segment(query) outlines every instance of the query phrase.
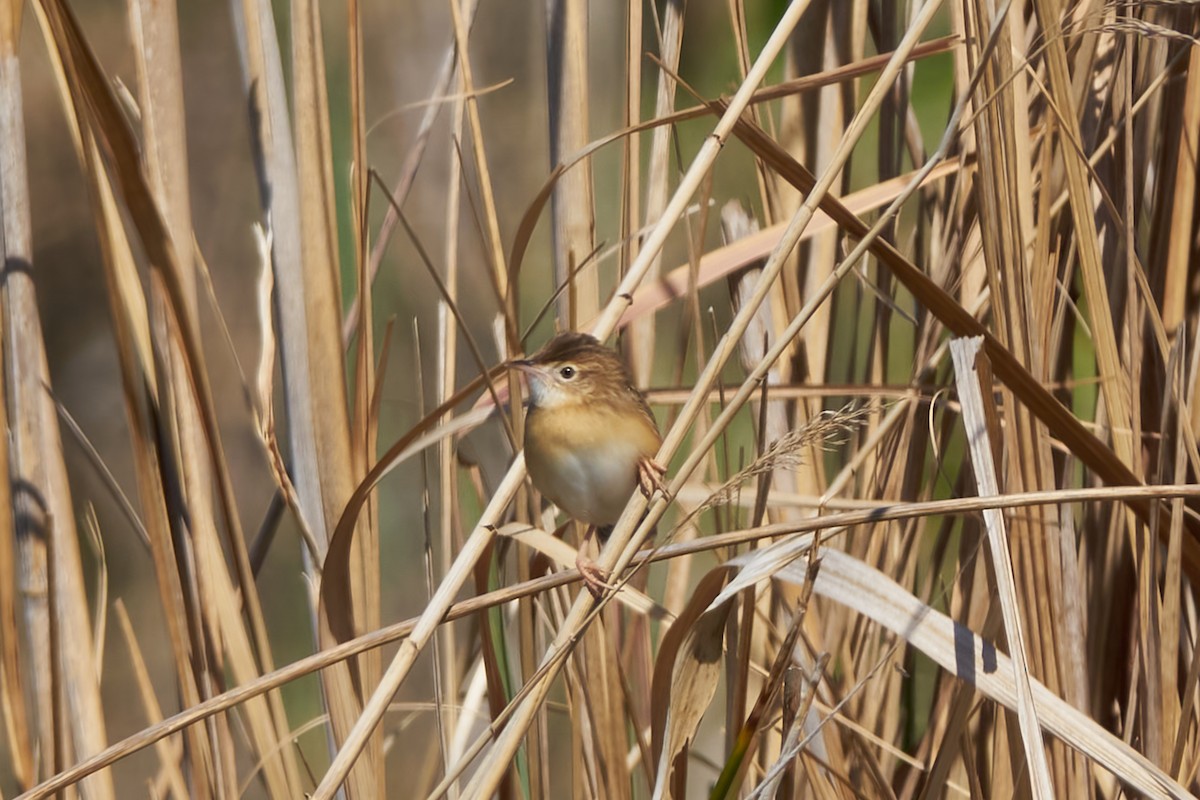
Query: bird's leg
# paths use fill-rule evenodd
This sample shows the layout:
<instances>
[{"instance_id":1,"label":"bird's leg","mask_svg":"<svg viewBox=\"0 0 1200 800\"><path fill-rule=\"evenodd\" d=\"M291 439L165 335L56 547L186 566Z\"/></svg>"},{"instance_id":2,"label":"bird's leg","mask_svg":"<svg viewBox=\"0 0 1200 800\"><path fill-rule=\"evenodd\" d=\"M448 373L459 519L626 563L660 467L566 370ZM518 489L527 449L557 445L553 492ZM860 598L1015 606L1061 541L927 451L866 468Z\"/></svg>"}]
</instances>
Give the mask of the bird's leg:
<instances>
[{"instance_id":1,"label":"bird's leg","mask_svg":"<svg viewBox=\"0 0 1200 800\"><path fill-rule=\"evenodd\" d=\"M529 562L529 568L531 577L537 577L545 574L550 571L552 563L550 557L543 553L535 551L530 557ZM572 522L568 521L556 529L553 533L554 538L562 540L568 528L572 526Z\"/></svg>"},{"instance_id":2,"label":"bird's leg","mask_svg":"<svg viewBox=\"0 0 1200 800\"><path fill-rule=\"evenodd\" d=\"M587 553L590 544L595 538L596 526L588 526L587 532L577 551L576 566L583 581L594 598L599 599L603 596L605 590L615 588L607 583L608 573L600 567Z\"/></svg>"},{"instance_id":3,"label":"bird's leg","mask_svg":"<svg viewBox=\"0 0 1200 800\"><path fill-rule=\"evenodd\" d=\"M638 484L643 494L648 498L652 497L656 489L666 495L669 491L664 479L666 472L666 467L649 457L640 457L637 464Z\"/></svg>"},{"instance_id":4,"label":"bird's leg","mask_svg":"<svg viewBox=\"0 0 1200 800\"><path fill-rule=\"evenodd\" d=\"M589 526L577 552L576 566L586 586L596 599L601 599L606 589L616 588L607 582L609 576L607 572L599 567L586 553L589 544L595 537L597 530L595 526ZM637 463L637 478L640 489L648 499L657 491L667 494L668 488L663 479L667 469L650 457L640 457ZM606 538L611 526L601 533Z\"/></svg>"}]
</instances>

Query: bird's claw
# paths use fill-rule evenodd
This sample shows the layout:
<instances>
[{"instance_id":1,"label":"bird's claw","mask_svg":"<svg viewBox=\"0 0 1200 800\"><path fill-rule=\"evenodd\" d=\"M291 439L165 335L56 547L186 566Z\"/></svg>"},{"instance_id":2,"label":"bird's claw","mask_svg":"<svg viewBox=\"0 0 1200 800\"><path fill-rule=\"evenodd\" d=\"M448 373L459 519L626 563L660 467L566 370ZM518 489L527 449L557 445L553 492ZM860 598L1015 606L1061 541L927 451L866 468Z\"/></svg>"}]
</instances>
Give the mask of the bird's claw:
<instances>
[{"instance_id":1,"label":"bird's claw","mask_svg":"<svg viewBox=\"0 0 1200 800\"><path fill-rule=\"evenodd\" d=\"M606 590L612 590L616 588L607 582L609 574L594 561L581 553L576 557L576 566L585 585L594 598L598 600L602 598Z\"/></svg>"},{"instance_id":2,"label":"bird's claw","mask_svg":"<svg viewBox=\"0 0 1200 800\"><path fill-rule=\"evenodd\" d=\"M669 491L664 479L667 468L651 458L645 457L638 460L638 484L643 494L648 498L652 497L656 490L666 495Z\"/></svg>"}]
</instances>

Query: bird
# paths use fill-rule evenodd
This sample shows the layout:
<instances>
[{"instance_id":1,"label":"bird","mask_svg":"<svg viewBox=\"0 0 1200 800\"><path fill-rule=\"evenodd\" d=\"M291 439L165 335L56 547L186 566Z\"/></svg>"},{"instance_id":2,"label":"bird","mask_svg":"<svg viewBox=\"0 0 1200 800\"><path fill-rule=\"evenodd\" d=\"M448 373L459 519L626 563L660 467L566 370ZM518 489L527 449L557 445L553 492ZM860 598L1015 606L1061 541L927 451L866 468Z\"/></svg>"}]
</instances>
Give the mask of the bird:
<instances>
[{"instance_id":1,"label":"bird","mask_svg":"<svg viewBox=\"0 0 1200 800\"><path fill-rule=\"evenodd\" d=\"M619 356L588 333L566 332L556 335L532 357L509 362L528 377L530 400L524 435L524 448L528 474L535 488L569 516L589 526L578 552L576 565L589 591L598 599L608 587L606 573L584 553L594 532L605 540L637 487L649 498L656 489L666 493L665 468L654 459L662 442L653 413Z\"/></svg>"}]
</instances>

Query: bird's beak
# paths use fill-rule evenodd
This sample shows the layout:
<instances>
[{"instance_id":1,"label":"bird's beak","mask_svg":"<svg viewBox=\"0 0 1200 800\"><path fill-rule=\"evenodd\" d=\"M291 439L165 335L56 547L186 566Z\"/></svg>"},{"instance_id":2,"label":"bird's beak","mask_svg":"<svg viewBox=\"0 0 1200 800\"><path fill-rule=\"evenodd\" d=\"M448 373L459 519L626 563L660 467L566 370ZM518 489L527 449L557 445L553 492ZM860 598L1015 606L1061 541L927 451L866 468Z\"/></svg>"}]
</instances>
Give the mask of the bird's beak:
<instances>
[{"instance_id":1,"label":"bird's beak","mask_svg":"<svg viewBox=\"0 0 1200 800\"><path fill-rule=\"evenodd\" d=\"M520 359L516 360L512 360L508 363L511 367L531 375L536 375L541 373L541 368L534 362L528 359Z\"/></svg>"},{"instance_id":2,"label":"bird's beak","mask_svg":"<svg viewBox=\"0 0 1200 800\"><path fill-rule=\"evenodd\" d=\"M544 367L529 359L515 359L508 362L509 366L523 374L524 379L522 382L525 386L526 393L532 396L537 394L539 386L545 383L547 379Z\"/></svg>"}]
</instances>

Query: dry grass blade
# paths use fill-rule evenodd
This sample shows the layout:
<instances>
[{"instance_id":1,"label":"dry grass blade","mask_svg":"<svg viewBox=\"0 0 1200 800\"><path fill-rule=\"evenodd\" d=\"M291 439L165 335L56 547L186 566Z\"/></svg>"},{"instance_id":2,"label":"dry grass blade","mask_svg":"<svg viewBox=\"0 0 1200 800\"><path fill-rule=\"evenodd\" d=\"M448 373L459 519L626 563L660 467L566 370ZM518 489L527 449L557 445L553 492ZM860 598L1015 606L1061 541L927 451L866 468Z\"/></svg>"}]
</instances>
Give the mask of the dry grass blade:
<instances>
[{"instance_id":1,"label":"dry grass blade","mask_svg":"<svg viewBox=\"0 0 1200 800\"><path fill-rule=\"evenodd\" d=\"M27 790L36 780L33 743L29 734L33 727L28 706L18 639L14 634L18 629L18 586L17 543L12 501L8 436L0 438L0 627L7 632L0 643L0 713L3 719L9 761L18 786ZM22 139L19 66L16 51L20 26L21 2L0 3L0 140L6 143L0 146L0 229L4 231L2 255L6 272L12 260L22 255L9 243L19 241L15 235L28 228L28 220L19 210L18 199L27 193L27 187L7 184L21 176L12 160L24 158L19 149ZM7 402L0 404L0 430L9 431ZM4 351L8 350L9 326L0 323ZM0 370L0 385L7 387L8 373ZM5 318L9 312L7 305L0 312ZM8 397L5 390L0 397Z\"/></svg>"},{"instance_id":2,"label":"dry grass blade","mask_svg":"<svg viewBox=\"0 0 1200 800\"><path fill-rule=\"evenodd\" d=\"M1009 709L1016 709L1017 699L1012 662L991 643L917 599L885 575L838 551L826 550L814 588L815 592L853 609L908 641L950 672ZM1042 684L1031 681L1038 717L1045 730L1083 753L1128 785L1150 797L1188 798L1190 793L1129 746L1047 690ZM797 564L782 571L779 578L798 584L804 582L806 570Z\"/></svg>"},{"instance_id":3,"label":"dry grass blade","mask_svg":"<svg viewBox=\"0 0 1200 800\"><path fill-rule=\"evenodd\" d=\"M8 755L16 781L21 788L27 789L36 781L33 746L29 733L32 727L26 696L18 637L12 634L18 631L18 572L15 556L17 552L8 465L8 436L0 436L0 628L8 632L0 643L0 713L3 719ZM8 430L6 403L0 403L0 429ZM0 370L0 389L6 381L4 373ZM4 52L0 51L0 62L5 58ZM0 114L1 126L4 115Z\"/></svg>"},{"instance_id":4,"label":"dry grass blade","mask_svg":"<svg viewBox=\"0 0 1200 800\"><path fill-rule=\"evenodd\" d=\"M254 383L257 419L257 433L266 451L271 470L282 497L295 516L310 558L315 565L320 562L321 550L307 521L295 486L287 470L286 462L276 436L274 405L274 380L276 345L272 308L274 273L271 261L272 239L271 232L256 225L254 230L260 263L260 274L257 289L257 309L259 326L260 357Z\"/></svg>"},{"instance_id":5,"label":"dry grass blade","mask_svg":"<svg viewBox=\"0 0 1200 800\"><path fill-rule=\"evenodd\" d=\"M701 720L717 689L726 623L735 605L727 602L713 607L707 601L720 590L728 576L726 571L714 570L702 579L688 607L664 637L655 668L655 688L651 696L656 698L652 751L656 756L657 782L654 791L655 799L670 796L669 788L677 763L681 768L687 757L686 749L695 736Z\"/></svg>"},{"instance_id":6,"label":"dry grass blade","mask_svg":"<svg viewBox=\"0 0 1200 800\"><path fill-rule=\"evenodd\" d=\"M106 726L100 697L78 540L57 418L33 281L33 262L19 64L16 51L19 15L15 4L6 2L0 12L0 232L5 279L3 288L4 360L7 418L19 423L4 434L10 436L8 477L13 488L9 530L18 556L17 585L21 588L26 657L32 669L33 714L19 723L36 731L43 775L48 773L65 752L84 758L105 748ZM111 777L102 775L89 779L83 786L86 797L114 797ZM14 738L16 760L29 778L27 734ZM21 707L16 699L4 706L14 712ZM58 710L64 714L60 728Z\"/></svg>"},{"instance_id":7,"label":"dry grass blade","mask_svg":"<svg viewBox=\"0 0 1200 800\"><path fill-rule=\"evenodd\" d=\"M825 540L840 528L857 525L883 524L891 521L950 514L970 514L988 508L1020 508L1034 505L1104 501L1123 502L1136 497L1200 498L1200 484L1060 490L985 498L964 498L916 503L899 503L794 522L772 524L741 531L735 531L685 543L671 544L638 555L636 565L799 533L821 530ZM28 800L40 800L119 760L187 727L256 696L369 650L412 636L421 618L412 618L375 631L304 658L244 686L240 686L187 709L112 746L96 756L43 782L22 797ZM512 601L518 597L544 592L579 579L576 573L569 572L540 578L458 602L445 612L446 623L477 614L480 610ZM791 554L790 562L810 548L812 536L780 540L775 546ZM755 583L781 571L773 569L748 579ZM743 581L744 568L734 580Z\"/></svg>"},{"instance_id":8,"label":"dry grass blade","mask_svg":"<svg viewBox=\"0 0 1200 800\"><path fill-rule=\"evenodd\" d=\"M968 311L885 240L875 239L868 248L951 332L961 337L983 336L985 349L995 372L1013 392L1074 454L1108 484L1129 486L1137 485L1140 481L1125 464L1037 381L1021 363ZM814 178L805 168L785 153L760 130L743 119L735 132L760 157L772 164L790 182L805 192L814 185ZM861 237L867 234L868 226L836 199L826 195L821 200L821 208L853 237ZM1190 529L1183 545L1184 565L1190 578L1200 581L1200 543ZM1138 501L1132 507L1145 519L1160 512L1157 505Z\"/></svg>"},{"instance_id":9,"label":"dry grass blade","mask_svg":"<svg viewBox=\"0 0 1200 800\"><path fill-rule=\"evenodd\" d=\"M794 219L766 267L754 298L742 307L698 380L694 396L665 437L657 458L665 462L679 447L687 429L699 413L701 402L753 317L787 256L848 158L854 142L863 134L870 115L882 100L884 89L895 77L924 28L932 19L938 3L924 6L837 149L835 157ZM737 94L730 100L714 134L707 141L683 179L662 220L649 237L645 249L618 289L617 299L641 278L672 222L680 217L688 197L698 186L723 137L736 127L752 92L799 18L801 7L791 6L781 19ZM542 661L550 669L532 686L467 790L490 794L498 781L507 759L514 753L535 709L547 694L560 654L569 650L579 630L585 627L591 605L581 597L573 606ZM621 576L637 549L664 511L669 498L658 497L639 526L636 521L648 504L638 495L627 506L599 560L599 567ZM745 403L754 387L779 354L779 342L751 375L671 483L674 492L699 464L736 411ZM597 334L608 334L618 321L620 305L611 302L598 322ZM793 321L803 325L804 318Z\"/></svg>"},{"instance_id":10,"label":"dry grass blade","mask_svg":"<svg viewBox=\"0 0 1200 800\"><path fill-rule=\"evenodd\" d=\"M162 721L162 712L156 697L144 657L124 603L118 600L115 605L117 619L123 637L129 650L137 682L139 693L148 719L155 725ZM155 744L166 785L175 796L182 798L188 796L187 783L180 770L180 763L183 751L176 742L162 740Z\"/></svg>"},{"instance_id":11,"label":"dry grass blade","mask_svg":"<svg viewBox=\"0 0 1200 800\"><path fill-rule=\"evenodd\" d=\"M449 304L457 302L460 266L458 244L460 228L462 165L459 159L450 159L448 166L445 233L446 267L445 290L448 299L438 303L436 402L443 403L456 392L459 345L456 319ZM437 574L444 574L451 564L456 536L461 530L457 499L458 478L454 438L447 437L440 442L438 450L438 485L441 491L437 536ZM456 698L462 694L465 677L458 670L459 641L450 627L442 630L436 653L442 668L437 678L445 697ZM467 728L466 717L454 703L447 703L441 706L438 722L444 766L455 743ZM461 92L454 103L451 124L451 137L456 140L462 139L465 114L465 100ZM471 3L469 13L472 21L477 4ZM388 215L397 216L398 212L389 204ZM460 419L453 419L442 427L449 428Z\"/></svg>"},{"instance_id":12,"label":"dry grass blade","mask_svg":"<svg viewBox=\"0 0 1200 800\"><path fill-rule=\"evenodd\" d=\"M364 711L351 738L339 753L314 796L326 800L340 786L366 738L378 723L390 699L449 607L454 596L491 540L490 528L510 502L524 478L524 458L519 454L504 479L497 487L478 524L430 603L412 635L398 653ZM762 79L798 18L798 9L792 9L781 20L747 80L730 103L730 108L689 169L659 222L647 239L636 264L632 265L592 332L599 338L605 338L615 328L626 303L625 299L643 278L651 260L663 245L671 228L684 212L688 202L712 164L754 89ZM497 772L499 759L492 759L492 772L481 772L467 791L477 790L480 777L484 779L486 793L495 788L506 765L507 756ZM507 734L507 744L494 752L511 754L516 748L515 742L524 732L525 722L509 726L509 731L517 731L515 736ZM586 612L578 602L572 612L578 622ZM541 698L535 697L527 707L531 712ZM350 506L351 520L358 509Z\"/></svg>"},{"instance_id":13,"label":"dry grass blade","mask_svg":"<svg viewBox=\"0 0 1200 800\"><path fill-rule=\"evenodd\" d=\"M1008 542L1002 515L994 509L984 513L998 595L1004 615L1005 631L1011 655L1018 716L1029 770L1033 797L1053 798L1054 792L1031 690L1025 640ZM949 346L954 361L958 391L971 454L978 494L983 497L999 495L993 449L999 429L991 402L992 385L978 376L981 371L987 373L987 362L981 354L982 338L954 339Z\"/></svg>"},{"instance_id":14,"label":"dry grass blade","mask_svg":"<svg viewBox=\"0 0 1200 800\"><path fill-rule=\"evenodd\" d=\"M548 103L550 130L550 164L560 163L566 154L577 151L587 143L589 135L589 89L588 84L589 20L586 0L552 0L546 4ZM600 306L599 277L594 269L576 275L573 268L594 248L595 214L591 162L586 160L579 167L566 173L558 183L551 200L553 226L555 281L557 285L569 284L571 289L560 297L560 318L573 330L578 321L592 317ZM499 245L498 233L493 244Z\"/></svg>"},{"instance_id":15,"label":"dry grass blade","mask_svg":"<svg viewBox=\"0 0 1200 800\"><path fill-rule=\"evenodd\" d=\"M1192 47L1190 52L1187 74L1187 84L1174 181L1174 197L1171 203L1171 229L1168 240L1167 272L1165 280L1163 323L1168 333L1175 333L1183 322L1187 293L1185 288L1190 270L1189 236L1195 209L1197 160L1200 155L1200 47Z\"/></svg>"},{"instance_id":16,"label":"dry grass blade","mask_svg":"<svg viewBox=\"0 0 1200 800\"><path fill-rule=\"evenodd\" d=\"M664 7L658 33L661 60L667 69L659 70L654 115L658 119L667 118L674 109L676 89L674 74L678 69L683 38L685 2L667 2ZM644 219L648 225L660 217L669 196L670 182L671 141L676 132L670 125L654 127L647 169L646 198ZM628 349L632 371L638 386L649 384L655 343L655 324L652 316L647 315L634 318ZM652 279L657 278L661 268L661 257L652 260L647 276ZM640 63L640 54L633 56ZM636 133L630 140L637 140Z\"/></svg>"},{"instance_id":17,"label":"dry grass blade","mask_svg":"<svg viewBox=\"0 0 1200 800\"><path fill-rule=\"evenodd\" d=\"M1068 145L1060 150L1067 175L1070 204L1085 293L1092 311L1091 326L1102 379L1101 387L1112 426L1115 455L1126 465L1133 464L1133 446L1128 431L1132 430L1131 399L1126 370L1122 367L1114 324L1110 312L1109 291L1103 272L1094 212L1084 158L1074 147ZM1068 143L1080 142L1080 128L1077 116L1067 110L1072 109L1071 82L1065 44L1060 25L1060 4L1055 0L1035 0L1035 7L1046 38L1046 55L1050 89L1054 105L1064 112L1057 120L1063 129L1062 134Z\"/></svg>"},{"instance_id":18,"label":"dry grass blade","mask_svg":"<svg viewBox=\"0 0 1200 800\"><path fill-rule=\"evenodd\" d=\"M366 139L366 106L363 46L362 13L357 0L347 4L347 24L351 144L351 182L352 240L360 296L369 300L371 279L368 261L369 235L370 185ZM379 385L376 374L375 316L372 302L363 302L361 306L353 386L353 408L349 447L353 470L334 502L344 501L357 477L365 474L377 457ZM369 630L379 627L382 617L378 500L372 500L355 544L354 589L356 616ZM376 794L385 793L383 735L373 736L367 758L361 766L361 790ZM373 652L358 660L359 677L369 686L378 680L382 663L378 653ZM317 122L326 133L320 164L331 168L328 101L319 105ZM327 325L313 330L318 336L333 338L342 304L323 299L328 307ZM330 239L336 242L336 230L332 219L337 197L330 180L330 191L322 200L328 212ZM311 9L314 21L314 54L321 55L320 15L316 3ZM330 259L323 272L335 287L341 283L336 259ZM316 83L327 74L323 58L313 58ZM385 340L379 356L386 358L389 343ZM325 401L337 402L337 398L326 396Z\"/></svg>"}]
</instances>

